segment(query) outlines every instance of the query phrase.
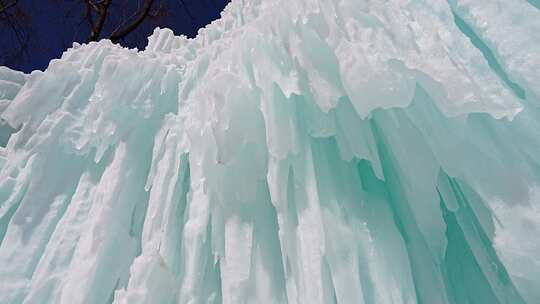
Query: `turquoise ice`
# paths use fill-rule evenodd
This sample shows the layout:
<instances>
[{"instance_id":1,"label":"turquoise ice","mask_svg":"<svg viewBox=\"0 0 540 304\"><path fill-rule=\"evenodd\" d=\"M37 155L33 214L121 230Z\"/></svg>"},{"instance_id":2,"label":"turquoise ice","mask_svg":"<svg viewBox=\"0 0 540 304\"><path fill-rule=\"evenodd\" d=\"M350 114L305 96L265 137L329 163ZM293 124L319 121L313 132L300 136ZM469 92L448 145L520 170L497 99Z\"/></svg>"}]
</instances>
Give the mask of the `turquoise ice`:
<instances>
[{"instance_id":1,"label":"turquoise ice","mask_svg":"<svg viewBox=\"0 0 540 304\"><path fill-rule=\"evenodd\" d=\"M43 72L35 71L28 75L0 67L0 304L72 304L143 303L156 304L241 303L434 304L540 303L540 4L533 0L232 0L219 19L200 31L195 39L175 36L169 29L156 29L144 51L123 48L106 40L73 46Z\"/></svg>"}]
</instances>

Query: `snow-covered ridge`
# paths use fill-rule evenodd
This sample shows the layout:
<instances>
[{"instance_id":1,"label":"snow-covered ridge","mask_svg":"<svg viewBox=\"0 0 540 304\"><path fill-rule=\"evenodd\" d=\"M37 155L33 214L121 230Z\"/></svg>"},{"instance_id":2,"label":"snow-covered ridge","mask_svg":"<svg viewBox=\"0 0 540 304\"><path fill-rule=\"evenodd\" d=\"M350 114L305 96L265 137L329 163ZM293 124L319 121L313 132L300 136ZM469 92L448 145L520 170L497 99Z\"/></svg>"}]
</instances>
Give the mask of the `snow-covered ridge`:
<instances>
[{"instance_id":1,"label":"snow-covered ridge","mask_svg":"<svg viewBox=\"0 0 540 304\"><path fill-rule=\"evenodd\" d=\"M419 303L540 303L540 201L540 116L538 109L540 90L540 10L523 0L394 0L390 1L334 0L234 0L222 14L222 18L202 29L196 38L176 37L169 29L156 29L144 51L128 50L105 40L71 47L45 71L26 75L0 67L0 116L15 129L0 160L0 303Z\"/></svg>"}]
</instances>

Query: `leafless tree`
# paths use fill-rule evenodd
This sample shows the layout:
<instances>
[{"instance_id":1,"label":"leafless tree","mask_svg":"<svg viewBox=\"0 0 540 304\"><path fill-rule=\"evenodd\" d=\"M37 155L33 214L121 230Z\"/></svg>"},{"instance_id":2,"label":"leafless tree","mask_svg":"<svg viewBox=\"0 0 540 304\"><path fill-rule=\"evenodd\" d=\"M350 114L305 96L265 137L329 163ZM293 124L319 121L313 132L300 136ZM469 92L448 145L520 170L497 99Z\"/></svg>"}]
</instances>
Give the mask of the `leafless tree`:
<instances>
[{"instance_id":1,"label":"leafless tree","mask_svg":"<svg viewBox=\"0 0 540 304\"><path fill-rule=\"evenodd\" d=\"M127 15L126 12L130 7L127 5L127 1L115 0L84 0L86 8L86 19L91 30L88 39L90 41L95 41L101 38L107 38L114 42L116 42L124 38L139 27L145 19L158 18L164 14L166 10L165 1L153 0L145 0L139 1L135 10ZM121 12L120 20L114 27L110 33L103 34L105 22L110 18L109 9L114 3L120 7L116 10Z\"/></svg>"},{"instance_id":2,"label":"leafless tree","mask_svg":"<svg viewBox=\"0 0 540 304\"><path fill-rule=\"evenodd\" d=\"M37 53L52 54L70 47L73 42L87 42L105 39L130 47L143 46L150 31L157 26L163 26L178 18L190 22L194 30L198 27L195 16L188 7L198 6L202 0L0 0L0 65L6 65L17 66L16 62L28 62L30 54L35 57ZM44 28L57 30L36 36L37 33L44 33L39 22L49 22ZM47 40L47 35L54 35L49 44ZM58 30L59 26L64 26L66 30ZM218 7L214 2L210 2L213 7Z\"/></svg>"},{"instance_id":3,"label":"leafless tree","mask_svg":"<svg viewBox=\"0 0 540 304\"><path fill-rule=\"evenodd\" d=\"M28 54L27 50L29 42L30 32L30 28L27 26L28 24L29 15L19 6L17 0L0 0L0 35L13 42L4 46L2 52L0 52L0 62L5 61L13 60Z\"/></svg>"}]
</instances>

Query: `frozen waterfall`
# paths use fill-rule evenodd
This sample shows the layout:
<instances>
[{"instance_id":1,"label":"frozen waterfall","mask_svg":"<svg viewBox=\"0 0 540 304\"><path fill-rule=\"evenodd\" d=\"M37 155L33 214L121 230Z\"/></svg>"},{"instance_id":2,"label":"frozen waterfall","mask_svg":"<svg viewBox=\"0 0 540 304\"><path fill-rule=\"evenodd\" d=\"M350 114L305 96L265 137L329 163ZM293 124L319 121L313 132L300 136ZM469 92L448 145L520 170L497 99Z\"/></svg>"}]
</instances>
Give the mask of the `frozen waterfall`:
<instances>
[{"instance_id":1,"label":"frozen waterfall","mask_svg":"<svg viewBox=\"0 0 540 304\"><path fill-rule=\"evenodd\" d=\"M21 73L0 67L0 277L0 304L195 304L204 303L249 304L358 304L496 304L540 304L540 2L522 0L232 0L219 19L200 31L195 40L176 36L168 29L156 29L144 51L123 48L106 40L71 47L44 72Z\"/></svg>"}]
</instances>

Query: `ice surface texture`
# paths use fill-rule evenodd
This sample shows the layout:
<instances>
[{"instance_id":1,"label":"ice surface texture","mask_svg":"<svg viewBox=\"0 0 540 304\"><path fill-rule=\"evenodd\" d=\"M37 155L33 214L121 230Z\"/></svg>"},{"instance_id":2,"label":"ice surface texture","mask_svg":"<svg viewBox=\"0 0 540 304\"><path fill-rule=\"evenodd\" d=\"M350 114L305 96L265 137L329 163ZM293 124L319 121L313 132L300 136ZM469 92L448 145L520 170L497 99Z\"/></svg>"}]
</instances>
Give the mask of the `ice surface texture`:
<instances>
[{"instance_id":1,"label":"ice surface texture","mask_svg":"<svg viewBox=\"0 0 540 304\"><path fill-rule=\"evenodd\" d=\"M455 304L540 303L540 5L534 0L364 0L233 0L219 19L191 39L176 36L168 29L156 29L145 51L128 50L106 41L73 46L44 71L25 75L0 67L0 105L2 138L11 136L2 154L6 160L0 173L0 304L148 303L152 304L245 303L392 303Z\"/></svg>"}]
</instances>

